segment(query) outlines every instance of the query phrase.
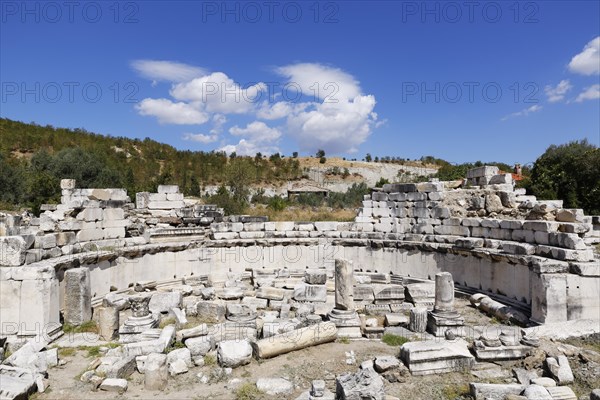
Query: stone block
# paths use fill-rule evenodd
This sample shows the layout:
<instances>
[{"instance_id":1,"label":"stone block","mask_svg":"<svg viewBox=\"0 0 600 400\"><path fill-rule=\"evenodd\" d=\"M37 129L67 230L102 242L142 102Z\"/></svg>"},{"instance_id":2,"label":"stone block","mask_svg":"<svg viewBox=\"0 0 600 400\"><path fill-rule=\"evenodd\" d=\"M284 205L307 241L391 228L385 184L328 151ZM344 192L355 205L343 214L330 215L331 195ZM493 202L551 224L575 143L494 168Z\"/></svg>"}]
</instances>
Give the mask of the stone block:
<instances>
[{"instance_id":1,"label":"stone block","mask_svg":"<svg viewBox=\"0 0 600 400\"><path fill-rule=\"evenodd\" d=\"M294 287L294 293L293 298L297 301L325 302L327 301L327 287L324 285L317 285L301 284Z\"/></svg>"},{"instance_id":2,"label":"stone block","mask_svg":"<svg viewBox=\"0 0 600 400\"><path fill-rule=\"evenodd\" d=\"M62 231L71 231L80 230L83 228L83 224L81 220L71 219L67 220L58 222L58 229Z\"/></svg>"},{"instance_id":3,"label":"stone block","mask_svg":"<svg viewBox=\"0 0 600 400\"><path fill-rule=\"evenodd\" d=\"M217 347L217 358L220 366L224 368L236 368L250 363L253 352L252 347L247 340L242 340L238 341L234 340L227 340L219 343Z\"/></svg>"},{"instance_id":4,"label":"stone block","mask_svg":"<svg viewBox=\"0 0 600 400\"><path fill-rule=\"evenodd\" d=\"M511 174L507 173L505 174L498 174L491 177L489 181L489 184L512 184L513 180Z\"/></svg>"},{"instance_id":5,"label":"stone block","mask_svg":"<svg viewBox=\"0 0 600 400\"><path fill-rule=\"evenodd\" d=\"M184 199L184 195L181 193L167 193L166 196L167 201L183 201Z\"/></svg>"},{"instance_id":6,"label":"stone block","mask_svg":"<svg viewBox=\"0 0 600 400\"><path fill-rule=\"evenodd\" d=\"M159 185L158 188L157 192L160 194L170 194L179 193L179 186L177 185Z\"/></svg>"},{"instance_id":7,"label":"stone block","mask_svg":"<svg viewBox=\"0 0 600 400\"><path fill-rule=\"evenodd\" d=\"M144 367L144 389L151 391L161 391L166 388L168 381L168 371L166 363L167 355L163 354L153 353L147 356Z\"/></svg>"},{"instance_id":8,"label":"stone block","mask_svg":"<svg viewBox=\"0 0 600 400\"><path fill-rule=\"evenodd\" d=\"M197 303L197 314L202 317L207 319L208 321L217 322L221 322L225 320L226 308L224 304L215 302L205 301L201 301Z\"/></svg>"},{"instance_id":9,"label":"stone block","mask_svg":"<svg viewBox=\"0 0 600 400\"><path fill-rule=\"evenodd\" d=\"M319 231L333 231L337 230L339 223L340 222L330 221L321 221L319 222L315 222L315 228Z\"/></svg>"},{"instance_id":10,"label":"stone block","mask_svg":"<svg viewBox=\"0 0 600 400\"><path fill-rule=\"evenodd\" d=\"M503 400L512 395L519 396L527 386L518 384L499 384L477 383L470 383L470 393L473 398L477 400L489 399L490 400Z\"/></svg>"},{"instance_id":11,"label":"stone block","mask_svg":"<svg viewBox=\"0 0 600 400\"><path fill-rule=\"evenodd\" d=\"M350 373L339 376L336 379L336 398L349 400L354 399L382 399L385 397L384 390L384 383L382 378L371 368L364 368L354 374Z\"/></svg>"},{"instance_id":12,"label":"stone block","mask_svg":"<svg viewBox=\"0 0 600 400\"><path fill-rule=\"evenodd\" d=\"M65 290L65 301L64 318L65 322L74 325L79 325L91 320L92 316L91 299L91 289L89 268L84 267L67 270L64 274Z\"/></svg>"},{"instance_id":13,"label":"stone block","mask_svg":"<svg viewBox=\"0 0 600 400\"><path fill-rule=\"evenodd\" d=\"M175 291L173 292L162 292L154 293L151 298L149 305L150 312L155 313L167 313L172 308L181 308L182 302L182 295L180 291Z\"/></svg>"},{"instance_id":14,"label":"stone block","mask_svg":"<svg viewBox=\"0 0 600 400\"><path fill-rule=\"evenodd\" d=\"M0 265L7 266L21 266L25 261L27 246L26 242L21 236L4 236L0 238Z\"/></svg>"},{"instance_id":15,"label":"stone block","mask_svg":"<svg viewBox=\"0 0 600 400\"><path fill-rule=\"evenodd\" d=\"M71 190L75 189L76 185L76 180L72 179L62 179L60 182L60 188L63 190L67 190L71 191Z\"/></svg>"},{"instance_id":16,"label":"stone block","mask_svg":"<svg viewBox=\"0 0 600 400\"><path fill-rule=\"evenodd\" d=\"M324 269L309 269L305 271L304 279L306 283L314 285L324 285L327 281L327 271Z\"/></svg>"},{"instance_id":17,"label":"stone block","mask_svg":"<svg viewBox=\"0 0 600 400\"><path fill-rule=\"evenodd\" d=\"M106 378L108 379L103 380L99 387L101 391L115 392L121 394L127 391L128 385L128 381L125 379Z\"/></svg>"},{"instance_id":18,"label":"stone block","mask_svg":"<svg viewBox=\"0 0 600 400\"><path fill-rule=\"evenodd\" d=\"M100 229L84 229L76 233L76 240L79 242L86 242L91 241L102 240L105 238L104 233L104 231Z\"/></svg>"},{"instance_id":19,"label":"stone block","mask_svg":"<svg viewBox=\"0 0 600 400\"><path fill-rule=\"evenodd\" d=\"M559 209L556 213L556 221L563 222L583 222L584 217L584 213L582 209Z\"/></svg>"},{"instance_id":20,"label":"stone block","mask_svg":"<svg viewBox=\"0 0 600 400\"><path fill-rule=\"evenodd\" d=\"M294 387L293 383L286 379L280 378L259 378L256 383L258 390L270 396L274 396L289 395L294 391Z\"/></svg>"},{"instance_id":21,"label":"stone block","mask_svg":"<svg viewBox=\"0 0 600 400\"><path fill-rule=\"evenodd\" d=\"M311 231L315 230L315 226L313 223L307 222L295 222L294 226L294 230L299 231Z\"/></svg>"},{"instance_id":22,"label":"stone block","mask_svg":"<svg viewBox=\"0 0 600 400\"><path fill-rule=\"evenodd\" d=\"M264 231L265 229L265 223L259 222L249 222L243 224L243 230L246 231L254 232L259 231Z\"/></svg>"},{"instance_id":23,"label":"stone block","mask_svg":"<svg viewBox=\"0 0 600 400\"><path fill-rule=\"evenodd\" d=\"M479 167L468 170L466 176L467 179L470 179L482 177L491 177L495 175L498 175L500 169L496 166L481 166L483 167Z\"/></svg>"},{"instance_id":24,"label":"stone block","mask_svg":"<svg viewBox=\"0 0 600 400\"><path fill-rule=\"evenodd\" d=\"M192 357L199 356L203 356L215 349L215 340L213 336L209 335L204 335L206 336L201 336L189 338L184 341L186 348L188 348Z\"/></svg>"}]
</instances>

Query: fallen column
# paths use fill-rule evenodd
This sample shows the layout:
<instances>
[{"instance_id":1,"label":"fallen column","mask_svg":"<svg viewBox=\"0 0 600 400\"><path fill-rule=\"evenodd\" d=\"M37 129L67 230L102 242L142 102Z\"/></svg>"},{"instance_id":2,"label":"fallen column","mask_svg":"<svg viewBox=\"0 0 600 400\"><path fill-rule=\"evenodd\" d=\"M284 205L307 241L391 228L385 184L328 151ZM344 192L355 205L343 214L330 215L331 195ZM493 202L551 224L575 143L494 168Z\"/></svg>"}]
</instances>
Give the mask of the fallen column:
<instances>
[{"instance_id":1,"label":"fallen column","mask_svg":"<svg viewBox=\"0 0 600 400\"><path fill-rule=\"evenodd\" d=\"M262 359L269 358L304 348L334 341L336 340L338 331L334 322L324 322L295 330L256 341L253 345L254 349L254 353L257 358Z\"/></svg>"}]
</instances>

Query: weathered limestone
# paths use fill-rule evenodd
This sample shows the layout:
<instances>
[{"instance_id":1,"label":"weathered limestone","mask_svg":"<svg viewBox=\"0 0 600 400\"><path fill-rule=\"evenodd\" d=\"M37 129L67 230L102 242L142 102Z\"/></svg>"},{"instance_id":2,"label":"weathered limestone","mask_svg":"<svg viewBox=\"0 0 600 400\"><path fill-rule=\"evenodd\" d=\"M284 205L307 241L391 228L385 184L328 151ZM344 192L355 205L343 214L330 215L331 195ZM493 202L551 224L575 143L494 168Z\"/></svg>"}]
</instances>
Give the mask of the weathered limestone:
<instances>
[{"instance_id":1,"label":"weathered limestone","mask_svg":"<svg viewBox=\"0 0 600 400\"><path fill-rule=\"evenodd\" d=\"M498 400L504 400L509 395L518 395L522 393L525 388L525 385L513 384L498 384L476 383L470 383L470 393L473 398L477 400L489 399Z\"/></svg>"},{"instance_id":2,"label":"weathered limestone","mask_svg":"<svg viewBox=\"0 0 600 400\"><path fill-rule=\"evenodd\" d=\"M192 357L199 356L203 356L215 349L215 339L211 336L200 336L186 339L184 343L185 345L190 351Z\"/></svg>"},{"instance_id":3,"label":"weathered limestone","mask_svg":"<svg viewBox=\"0 0 600 400\"><path fill-rule=\"evenodd\" d=\"M141 333L149 329L156 328L159 322L158 319L154 318L150 312L149 305L151 298L151 294L139 294L141 295L130 296L128 299L132 313L132 314L119 329L120 339L121 342L126 342L131 340Z\"/></svg>"},{"instance_id":4,"label":"weathered limestone","mask_svg":"<svg viewBox=\"0 0 600 400\"><path fill-rule=\"evenodd\" d=\"M64 318L65 322L74 325L80 325L85 322L90 321L92 317L91 298L90 273L89 269L85 267L81 267L76 269L67 270L64 275L65 287L65 303Z\"/></svg>"},{"instance_id":5,"label":"weathered limestone","mask_svg":"<svg viewBox=\"0 0 600 400\"><path fill-rule=\"evenodd\" d=\"M96 307L94 310L94 319L96 320L98 328L98 333L101 339L107 341L111 341L116 338L116 335L119 329L119 310L115 307Z\"/></svg>"},{"instance_id":6,"label":"weathered limestone","mask_svg":"<svg viewBox=\"0 0 600 400\"><path fill-rule=\"evenodd\" d=\"M245 340L227 340L219 343L217 347L217 358L219 363L222 367L235 368L250 363L252 357L253 351L249 341Z\"/></svg>"},{"instance_id":7,"label":"weathered limestone","mask_svg":"<svg viewBox=\"0 0 600 400\"><path fill-rule=\"evenodd\" d=\"M271 396L284 395L288 395L292 393L294 389L293 383L286 379L280 378L262 378L257 380L256 385L259 391Z\"/></svg>"},{"instance_id":8,"label":"weathered limestone","mask_svg":"<svg viewBox=\"0 0 600 400\"><path fill-rule=\"evenodd\" d=\"M175 291L171 292L158 292L153 294L148 305L149 309L151 313L167 313L172 308L181 308L182 300L182 295L180 291Z\"/></svg>"},{"instance_id":9,"label":"weathered limestone","mask_svg":"<svg viewBox=\"0 0 600 400\"><path fill-rule=\"evenodd\" d=\"M255 356L260 359L270 358L282 354L312 346L335 341L337 337L338 331L335 324L331 322L324 322L313 325L256 341L253 345Z\"/></svg>"},{"instance_id":10,"label":"weathered limestone","mask_svg":"<svg viewBox=\"0 0 600 400\"><path fill-rule=\"evenodd\" d=\"M324 269L310 269L305 271L305 274L304 278L306 283L313 285L322 285L326 283L327 279L327 271Z\"/></svg>"},{"instance_id":11,"label":"weathered limestone","mask_svg":"<svg viewBox=\"0 0 600 400\"><path fill-rule=\"evenodd\" d=\"M225 305L219 302L205 301L201 301L197 303L197 314L202 317L211 322L221 322L225 320L226 309Z\"/></svg>"},{"instance_id":12,"label":"weathered limestone","mask_svg":"<svg viewBox=\"0 0 600 400\"><path fill-rule=\"evenodd\" d=\"M126 390L127 392L128 384L127 379L106 378L100 385L100 390L111 392L116 392L122 395Z\"/></svg>"},{"instance_id":13,"label":"weathered limestone","mask_svg":"<svg viewBox=\"0 0 600 400\"><path fill-rule=\"evenodd\" d=\"M324 285L301 284L296 286L295 285L293 298L297 301L326 302L327 298L327 287Z\"/></svg>"},{"instance_id":14,"label":"weathered limestone","mask_svg":"<svg viewBox=\"0 0 600 400\"><path fill-rule=\"evenodd\" d=\"M424 307L416 307L410 310L409 318L409 329L414 332L421 333L425 332L427 327L428 319L428 310Z\"/></svg>"},{"instance_id":15,"label":"weathered limestone","mask_svg":"<svg viewBox=\"0 0 600 400\"><path fill-rule=\"evenodd\" d=\"M339 310L354 310L353 293L353 266L351 261L340 259L335 259L335 308Z\"/></svg>"},{"instance_id":16,"label":"weathered limestone","mask_svg":"<svg viewBox=\"0 0 600 400\"><path fill-rule=\"evenodd\" d=\"M354 280L353 275L352 262L341 259L335 259L335 307L328 315L330 321L334 322L338 330L338 335L351 338L356 338L363 337L360 328L361 323L357 313L354 308L353 289L353 284Z\"/></svg>"},{"instance_id":17,"label":"weathered limestone","mask_svg":"<svg viewBox=\"0 0 600 400\"><path fill-rule=\"evenodd\" d=\"M383 400L385 395L384 390L384 382L380 375L371 368L360 369L356 374L347 374L336 377L336 398L342 400L359 400L364 399Z\"/></svg>"},{"instance_id":18,"label":"weathered limestone","mask_svg":"<svg viewBox=\"0 0 600 400\"><path fill-rule=\"evenodd\" d=\"M469 351L467 346L467 342L462 339L457 339L454 341L422 341L405 343L401 348L401 352L400 357L408 367L410 371L413 375L423 375L459 371L470 368L474 361L474 358Z\"/></svg>"},{"instance_id":19,"label":"weathered limestone","mask_svg":"<svg viewBox=\"0 0 600 400\"><path fill-rule=\"evenodd\" d=\"M547 368L551 374L553 378L557 381L559 385L565 385L573 382L574 378L573 373L569 364L567 357L563 355L561 355L555 358L553 357L547 357L546 362Z\"/></svg>"},{"instance_id":20,"label":"weathered limestone","mask_svg":"<svg viewBox=\"0 0 600 400\"><path fill-rule=\"evenodd\" d=\"M431 282L425 282L421 283L414 283L405 285L406 300L413 303L415 307L422 306L428 307L433 306L435 298L435 284Z\"/></svg>"},{"instance_id":21,"label":"weathered limestone","mask_svg":"<svg viewBox=\"0 0 600 400\"><path fill-rule=\"evenodd\" d=\"M451 273L443 272L435 275L435 302L433 311L428 314L428 329L433 335L439 337L444 336L447 330L456 329L464 325L464 319L454 310L454 284Z\"/></svg>"},{"instance_id":22,"label":"weathered limestone","mask_svg":"<svg viewBox=\"0 0 600 400\"><path fill-rule=\"evenodd\" d=\"M144 386L145 390L156 391L161 391L166 388L168 381L167 355L163 354L153 353L147 356L144 367L145 367Z\"/></svg>"}]
</instances>

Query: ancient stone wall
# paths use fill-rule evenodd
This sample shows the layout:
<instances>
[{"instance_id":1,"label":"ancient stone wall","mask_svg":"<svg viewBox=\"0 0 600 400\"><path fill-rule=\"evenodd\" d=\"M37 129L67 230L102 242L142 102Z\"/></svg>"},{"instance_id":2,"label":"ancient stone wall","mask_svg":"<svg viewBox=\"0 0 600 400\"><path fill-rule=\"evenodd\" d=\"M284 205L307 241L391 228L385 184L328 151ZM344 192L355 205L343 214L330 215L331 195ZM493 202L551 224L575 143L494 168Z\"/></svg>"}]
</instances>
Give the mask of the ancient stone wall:
<instances>
[{"instance_id":1,"label":"ancient stone wall","mask_svg":"<svg viewBox=\"0 0 600 400\"><path fill-rule=\"evenodd\" d=\"M226 281L229 274L243 274L247 268L289 269L324 268L333 271L333 259L340 257L352 260L356 271L430 280L439 272L450 271L458 285L503 296L531 308L532 321L543 322L599 317L600 266L592 248L600 239L599 217L585 216L581 210L563 209L561 202L539 201L514 189L507 177L479 177L472 173L471 182L481 184L467 189L453 189L453 183L390 184L366 197L354 222L271 222L255 217L224 217L216 207L194 204L183 199L176 186L162 186L156 194L138 193L134 205L123 189L76 189L73 181L63 180L61 204L46 207L40 217L3 216L0 221L0 273L0 322L2 335L27 335L43 326L57 326L64 301L64 271L84 265L89 268L92 302L113 290L125 290L138 280L153 280L165 284L194 276L217 283Z\"/></svg>"}]
</instances>

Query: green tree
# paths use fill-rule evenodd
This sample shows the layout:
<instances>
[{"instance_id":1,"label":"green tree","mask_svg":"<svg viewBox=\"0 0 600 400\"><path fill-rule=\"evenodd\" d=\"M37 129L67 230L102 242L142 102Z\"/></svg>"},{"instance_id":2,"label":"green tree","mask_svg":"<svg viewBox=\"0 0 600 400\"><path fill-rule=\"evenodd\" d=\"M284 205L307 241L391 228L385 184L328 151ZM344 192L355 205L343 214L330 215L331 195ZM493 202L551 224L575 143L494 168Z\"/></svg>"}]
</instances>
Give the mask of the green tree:
<instances>
[{"instance_id":1,"label":"green tree","mask_svg":"<svg viewBox=\"0 0 600 400\"><path fill-rule=\"evenodd\" d=\"M594 215L600 214L600 149L584 139L557 146L552 144L535 162L531 173L529 191L540 199L563 199L565 208L583 208L586 213Z\"/></svg>"},{"instance_id":2,"label":"green tree","mask_svg":"<svg viewBox=\"0 0 600 400\"><path fill-rule=\"evenodd\" d=\"M372 161L372 157L370 153L367 153L365 157L365 161L367 162L371 162Z\"/></svg>"}]
</instances>

